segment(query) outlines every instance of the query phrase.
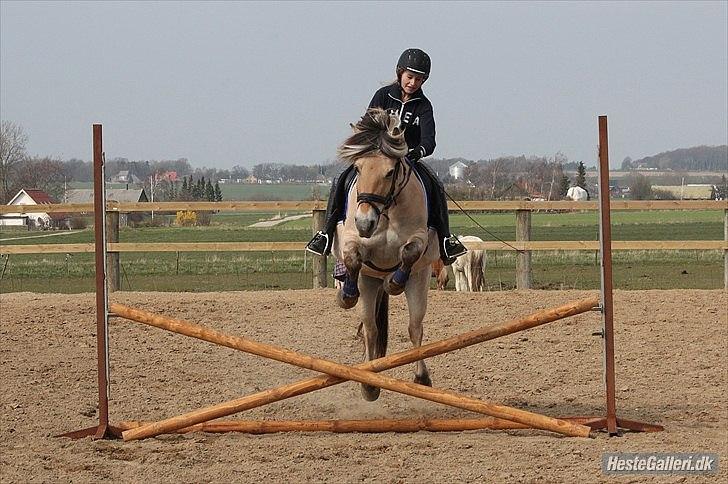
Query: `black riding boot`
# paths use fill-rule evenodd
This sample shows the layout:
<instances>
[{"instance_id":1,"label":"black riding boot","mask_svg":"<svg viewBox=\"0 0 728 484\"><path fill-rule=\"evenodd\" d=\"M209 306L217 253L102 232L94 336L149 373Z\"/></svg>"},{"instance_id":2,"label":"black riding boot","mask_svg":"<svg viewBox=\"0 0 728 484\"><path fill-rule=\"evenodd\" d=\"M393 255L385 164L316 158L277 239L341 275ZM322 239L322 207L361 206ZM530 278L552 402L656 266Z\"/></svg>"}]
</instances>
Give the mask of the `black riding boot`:
<instances>
[{"instance_id":1,"label":"black riding boot","mask_svg":"<svg viewBox=\"0 0 728 484\"><path fill-rule=\"evenodd\" d=\"M425 163L419 162L414 164L424 183L428 185L429 202L428 225L434 227L438 234L438 239L441 258L446 266L453 263L456 258L465 254L467 250L457 237L451 234L449 228L449 217L446 196L444 190L444 186L435 173Z\"/></svg>"},{"instance_id":2,"label":"black riding boot","mask_svg":"<svg viewBox=\"0 0 728 484\"><path fill-rule=\"evenodd\" d=\"M316 233L306 246L306 250L319 255L325 256L330 254L337 223L342 219L346 195L355 173L353 165L349 165L338 177L333 180L327 205L326 218L323 230Z\"/></svg>"}]
</instances>

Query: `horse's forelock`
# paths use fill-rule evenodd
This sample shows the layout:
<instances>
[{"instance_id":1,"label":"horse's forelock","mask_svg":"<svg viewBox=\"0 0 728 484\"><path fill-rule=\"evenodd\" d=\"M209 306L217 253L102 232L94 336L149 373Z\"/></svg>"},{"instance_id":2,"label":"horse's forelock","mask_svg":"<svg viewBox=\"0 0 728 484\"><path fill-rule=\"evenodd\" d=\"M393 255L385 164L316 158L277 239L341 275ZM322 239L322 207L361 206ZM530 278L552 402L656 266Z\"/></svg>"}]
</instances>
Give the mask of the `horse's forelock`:
<instances>
[{"instance_id":1,"label":"horse's forelock","mask_svg":"<svg viewBox=\"0 0 728 484\"><path fill-rule=\"evenodd\" d=\"M400 122L397 116L388 114L385 110L378 108L368 109L366 114L352 127L355 133L342 143L337 152L338 156L345 161L352 162L361 157L372 154L378 151L391 158L400 158L407 153L407 147L404 137L404 131L399 127Z\"/></svg>"}]
</instances>

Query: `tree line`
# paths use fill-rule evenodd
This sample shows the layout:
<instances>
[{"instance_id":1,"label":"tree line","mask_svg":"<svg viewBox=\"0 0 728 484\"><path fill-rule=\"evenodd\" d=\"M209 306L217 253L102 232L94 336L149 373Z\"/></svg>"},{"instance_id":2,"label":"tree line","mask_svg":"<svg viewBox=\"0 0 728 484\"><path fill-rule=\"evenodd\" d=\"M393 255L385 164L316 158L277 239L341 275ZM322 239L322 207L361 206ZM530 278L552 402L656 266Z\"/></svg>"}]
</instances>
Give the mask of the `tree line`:
<instances>
[{"instance_id":1,"label":"tree line","mask_svg":"<svg viewBox=\"0 0 728 484\"><path fill-rule=\"evenodd\" d=\"M256 164L251 170L237 164L229 169L192 167L187 159L133 161L118 156L104 162L107 182L124 170L138 179L143 187L150 189L155 201L172 200L196 200L221 201L222 195L219 184L246 180L251 176L261 180L280 182L329 182L343 170L344 164L334 162L306 165L287 164L270 162ZM578 180L570 180L565 171L578 165L584 171L583 163L569 162L563 154L558 153L553 157L503 157L491 160L429 159L425 161L448 186L450 191L461 197L485 199L518 198L534 193L548 200L561 199L571 185L582 186L590 191L583 176ZM57 200L62 200L66 184L73 182L91 182L93 178L93 162L76 159L64 160L47 157L31 157L26 153L27 136L20 126L8 121L3 121L0 139L0 203L6 203L22 188L40 188ZM449 169L457 160L467 165L462 179L456 180L449 174Z\"/></svg>"},{"instance_id":2,"label":"tree line","mask_svg":"<svg viewBox=\"0 0 728 484\"><path fill-rule=\"evenodd\" d=\"M659 170L686 171L707 171L724 172L728 171L728 145L712 146L703 145L689 148L682 148L649 156L636 160L626 157L622 163L622 170L630 170L640 168L649 168Z\"/></svg>"},{"instance_id":3,"label":"tree line","mask_svg":"<svg viewBox=\"0 0 728 484\"><path fill-rule=\"evenodd\" d=\"M461 199L507 199L533 197L554 200L562 199L570 186L581 186L592 196L596 195L597 186L586 183L586 167L582 161L571 161L561 152L549 157L527 156L511 156L475 161L462 158L429 158L424 160L447 186L448 191L453 197ZM192 167L186 158L171 160L145 160L137 161L116 157L104 162L107 181L122 171L127 171L139 179L142 186L153 192L155 201L172 200L222 200L219 183L234 183L254 177L259 180L289 183L329 182L343 170L343 164L332 161L308 165L267 162L256 164L250 169L238 164L229 169ZM93 178L93 162L76 159L62 160L46 156L40 157L29 156L26 151L28 138L21 126L9 121L2 121L0 133L0 203L6 203L22 188L40 188L57 200L62 200L66 183L75 182L91 182ZM715 147L704 146L675 150L634 161L627 157L622 164L622 168L653 167L657 169L669 169L726 171L728 167L728 147L724 145ZM628 179L627 185L634 184L638 196L651 196L645 187L650 181L635 176ZM457 161L463 164L462 176L457 179L450 174L450 169Z\"/></svg>"}]
</instances>

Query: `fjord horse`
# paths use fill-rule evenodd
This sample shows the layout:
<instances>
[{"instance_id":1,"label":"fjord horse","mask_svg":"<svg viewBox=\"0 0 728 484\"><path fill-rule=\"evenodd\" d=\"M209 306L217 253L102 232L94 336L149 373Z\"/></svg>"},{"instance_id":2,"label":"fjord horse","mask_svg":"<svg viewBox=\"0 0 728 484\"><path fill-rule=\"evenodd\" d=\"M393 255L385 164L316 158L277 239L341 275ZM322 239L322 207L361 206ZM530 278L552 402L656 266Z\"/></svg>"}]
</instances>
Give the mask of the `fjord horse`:
<instances>
[{"instance_id":1,"label":"fjord horse","mask_svg":"<svg viewBox=\"0 0 728 484\"><path fill-rule=\"evenodd\" d=\"M431 263L440 257L436 233L428 228L427 202L424 188L413 168L404 158L407 148L398 118L381 109L370 109L353 128L354 132L338 149L338 158L354 165L356 177L349 191L344 222L338 224L332 253L346 265L346 280L337 294L338 304L345 309L353 308L361 299L361 316L366 362L386 355L388 335L388 297L405 293L409 315L409 336L415 348L421 346L423 334L422 323L426 312ZM425 361L416 362L414 382L431 386L431 381ZM364 400L373 401L379 397L380 388L362 384L361 392Z\"/></svg>"}]
</instances>

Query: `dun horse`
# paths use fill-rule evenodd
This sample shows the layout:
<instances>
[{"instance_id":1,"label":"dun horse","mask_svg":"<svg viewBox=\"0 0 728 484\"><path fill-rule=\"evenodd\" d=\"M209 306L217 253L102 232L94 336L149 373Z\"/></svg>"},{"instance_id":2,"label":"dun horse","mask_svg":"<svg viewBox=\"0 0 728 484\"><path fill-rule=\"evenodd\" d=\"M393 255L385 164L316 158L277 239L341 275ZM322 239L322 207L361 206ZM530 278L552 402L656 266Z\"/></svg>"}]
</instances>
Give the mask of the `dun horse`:
<instances>
[{"instance_id":1,"label":"dun horse","mask_svg":"<svg viewBox=\"0 0 728 484\"><path fill-rule=\"evenodd\" d=\"M371 109L353 127L355 133L339 147L338 154L341 159L354 165L357 174L348 194L345 221L338 225L333 250L336 257L344 263L347 272L344 284L337 294L338 305L346 309L353 308L361 298L361 313L366 361L386 355L388 333L388 297L405 293L409 315L409 335L413 345L419 348L423 335L422 323L426 312L431 263L440 257L435 232L427 228L427 204L424 188L412 167L404 159L407 148L398 118L380 109ZM426 385L432 385L425 361L416 362L414 382ZM378 399L380 389L367 385L361 385L364 399L371 401Z\"/></svg>"}]
</instances>

